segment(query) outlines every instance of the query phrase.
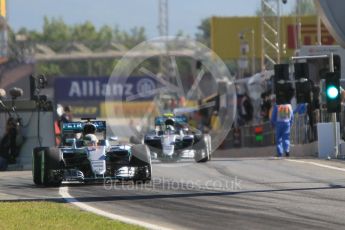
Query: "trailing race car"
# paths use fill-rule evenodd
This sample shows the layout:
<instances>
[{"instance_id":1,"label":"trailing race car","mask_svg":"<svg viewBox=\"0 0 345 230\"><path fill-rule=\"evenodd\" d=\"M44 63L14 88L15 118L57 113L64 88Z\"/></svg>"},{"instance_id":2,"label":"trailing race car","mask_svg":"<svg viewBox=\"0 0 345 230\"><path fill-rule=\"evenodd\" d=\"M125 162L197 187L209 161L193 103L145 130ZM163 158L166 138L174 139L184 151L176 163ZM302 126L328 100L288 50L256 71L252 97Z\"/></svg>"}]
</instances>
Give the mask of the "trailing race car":
<instances>
[{"instance_id":1,"label":"trailing race car","mask_svg":"<svg viewBox=\"0 0 345 230\"><path fill-rule=\"evenodd\" d=\"M188 118L184 116L176 116L172 114L167 114L155 118L155 129L151 131L144 136L144 143L149 146L152 155L159 160L164 161L176 161L182 158L194 158L196 162L200 163L209 161L211 158L211 136L207 134L204 134L199 130L188 127Z\"/></svg>"},{"instance_id":2,"label":"trailing race car","mask_svg":"<svg viewBox=\"0 0 345 230\"><path fill-rule=\"evenodd\" d=\"M36 147L33 151L33 166L32 168L33 180L36 185L53 186L59 186L64 181L77 181L84 182L111 179L140 181L145 182L150 181L152 169L150 152L148 147L142 144L134 145L121 145L117 143L114 145L109 144L118 138L106 138L106 122L88 119L86 121L62 123L61 145L58 147Z\"/></svg>"}]
</instances>

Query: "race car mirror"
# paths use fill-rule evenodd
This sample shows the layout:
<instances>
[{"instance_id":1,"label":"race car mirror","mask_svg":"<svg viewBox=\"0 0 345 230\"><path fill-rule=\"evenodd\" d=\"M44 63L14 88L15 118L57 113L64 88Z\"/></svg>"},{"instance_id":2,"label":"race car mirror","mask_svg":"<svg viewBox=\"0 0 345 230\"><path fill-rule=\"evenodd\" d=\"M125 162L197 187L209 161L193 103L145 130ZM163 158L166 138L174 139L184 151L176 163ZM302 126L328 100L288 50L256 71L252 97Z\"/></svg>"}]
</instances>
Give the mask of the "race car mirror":
<instances>
[{"instance_id":1,"label":"race car mirror","mask_svg":"<svg viewBox=\"0 0 345 230\"><path fill-rule=\"evenodd\" d=\"M76 139L74 138L67 138L66 140L66 144L70 145L74 148L76 148Z\"/></svg>"}]
</instances>

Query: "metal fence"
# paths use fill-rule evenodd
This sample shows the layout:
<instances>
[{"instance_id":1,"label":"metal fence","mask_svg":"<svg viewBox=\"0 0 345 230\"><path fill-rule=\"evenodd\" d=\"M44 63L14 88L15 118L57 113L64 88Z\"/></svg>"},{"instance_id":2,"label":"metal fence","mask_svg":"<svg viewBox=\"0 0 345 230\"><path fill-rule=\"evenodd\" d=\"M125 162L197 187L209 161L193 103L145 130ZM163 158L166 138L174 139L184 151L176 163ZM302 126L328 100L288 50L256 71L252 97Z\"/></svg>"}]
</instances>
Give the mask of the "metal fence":
<instances>
[{"instance_id":1,"label":"metal fence","mask_svg":"<svg viewBox=\"0 0 345 230\"><path fill-rule=\"evenodd\" d=\"M262 122L264 123L247 125L232 128L221 147L226 148L254 147L265 146L271 146L275 144L275 129L271 126L270 122ZM328 113L326 108L321 108L323 109L316 110L311 113L310 116L306 113L302 114L294 114L293 124L291 128L291 137L290 135L291 144L304 144L319 140L318 139L317 134L317 123L324 122L332 122L332 115ZM340 138L345 140L345 105L342 106L342 111L338 114L337 118L340 123ZM255 127L261 127L263 131L259 134L255 133Z\"/></svg>"},{"instance_id":2,"label":"metal fence","mask_svg":"<svg viewBox=\"0 0 345 230\"><path fill-rule=\"evenodd\" d=\"M305 114L295 114L292 127L291 128L291 133L290 131L291 139L291 144L304 144L308 143L313 140L313 131L311 130L309 117L308 115L304 113Z\"/></svg>"},{"instance_id":3,"label":"metal fence","mask_svg":"<svg viewBox=\"0 0 345 230\"><path fill-rule=\"evenodd\" d=\"M231 130L224 141L223 148L246 147L250 147L271 146L275 144L275 130L272 126L270 122L266 122L257 124L249 125L245 125L240 127L236 127ZM309 118L306 114L298 115L300 114L294 116L293 124L291 128L291 144L303 144L308 143L314 140L314 130L310 126ZM257 132L258 129L261 132Z\"/></svg>"},{"instance_id":4,"label":"metal fence","mask_svg":"<svg viewBox=\"0 0 345 230\"><path fill-rule=\"evenodd\" d=\"M270 146L275 145L275 129L271 126L270 122L265 122L258 124L252 125L248 125L237 127L232 129L229 133L220 148L232 148L251 147ZM313 111L309 116L307 113L301 114L294 114L293 124L291 128L290 139L292 144L296 145L309 143L318 140L317 133L317 123L324 122L332 122L332 114L327 112L326 108ZM337 115L337 119L340 124L340 138L345 140L345 104L343 104L341 112ZM262 132L258 134L254 132L256 127L261 127ZM344 151L340 151L338 157L339 158L345 158L345 155L341 155ZM257 136L260 135L260 138Z\"/></svg>"}]
</instances>

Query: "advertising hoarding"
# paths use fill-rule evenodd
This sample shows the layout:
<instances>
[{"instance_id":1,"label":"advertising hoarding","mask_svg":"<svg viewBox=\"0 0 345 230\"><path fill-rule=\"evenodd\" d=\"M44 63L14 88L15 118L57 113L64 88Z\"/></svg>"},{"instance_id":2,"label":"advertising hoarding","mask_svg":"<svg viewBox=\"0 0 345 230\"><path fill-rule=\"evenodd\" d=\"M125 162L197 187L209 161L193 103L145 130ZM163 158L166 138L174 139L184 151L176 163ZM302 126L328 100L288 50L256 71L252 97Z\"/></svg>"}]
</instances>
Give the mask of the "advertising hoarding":
<instances>
[{"instance_id":1,"label":"advertising hoarding","mask_svg":"<svg viewBox=\"0 0 345 230\"><path fill-rule=\"evenodd\" d=\"M69 101L105 101L105 97L110 97L116 101L128 101L128 98L131 98L131 101L141 101L150 100L154 97L152 92L157 88L157 83L154 78L147 76L136 76L132 77L128 77L125 82L119 81L114 81L108 85L109 77L62 77L56 78L54 85L55 99L57 102L62 101L68 102Z\"/></svg>"},{"instance_id":2,"label":"advertising hoarding","mask_svg":"<svg viewBox=\"0 0 345 230\"><path fill-rule=\"evenodd\" d=\"M152 105L151 101L154 95L155 90L157 87L157 82L154 78L147 76L136 76L132 77L129 77L123 80L115 81L108 85L109 77L60 77L55 79L54 88L55 102L64 106L69 104L72 108L72 114L76 117L106 117L106 111L105 107L110 107L114 109L114 111L120 111L119 106L127 113L137 116L141 116L144 111ZM110 97L114 100L106 102L106 97ZM152 110L156 110L155 106ZM122 114L116 114L120 116Z\"/></svg>"}]
</instances>

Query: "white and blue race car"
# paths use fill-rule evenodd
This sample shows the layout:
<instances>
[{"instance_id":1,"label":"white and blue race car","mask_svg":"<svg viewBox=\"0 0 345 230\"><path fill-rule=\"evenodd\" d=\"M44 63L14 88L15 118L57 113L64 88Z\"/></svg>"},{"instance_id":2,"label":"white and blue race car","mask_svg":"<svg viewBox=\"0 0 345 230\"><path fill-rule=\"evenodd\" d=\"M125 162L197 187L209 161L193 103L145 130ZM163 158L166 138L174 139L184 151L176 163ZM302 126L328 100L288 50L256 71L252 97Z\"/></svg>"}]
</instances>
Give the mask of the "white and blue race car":
<instances>
[{"instance_id":1,"label":"white and blue race car","mask_svg":"<svg viewBox=\"0 0 345 230\"><path fill-rule=\"evenodd\" d=\"M106 122L88 119L85 121L62 123L61 138L61 144L57 147L36 147L33 151L33 166L32 168L33 180L36 185L53 186L57 186L61 185L62 181L76 181L85 182L101 180L129 180L145 182L150 181L152 172L150 150L146 145L141 144L131 145L132 144L124 145L118 143L116 138L106 138ZM97 136L98 144L91 146L87 145L83 139L86 136L91 134ZM113 142L117 142L114 144L109 144Z\"/></svg>"},{"instance_id":2,"label":"white and blue race car","mask_svg":"<svg viewBox=\"0 0 345 230\"><path fill-rule=\"evenodd\" d=\"M155 129L148 132L144 137L144 143L150 148L151 156L155 159L157 159L163 162L174 162L184 158L193 158L198 163L206 162L211 160L211 136L208 134L204 134L199 130L193 128L188 125L188 118L182 115L178 116L172 114L165 114L155 118Z\"/></svg>"}]
</instances>

